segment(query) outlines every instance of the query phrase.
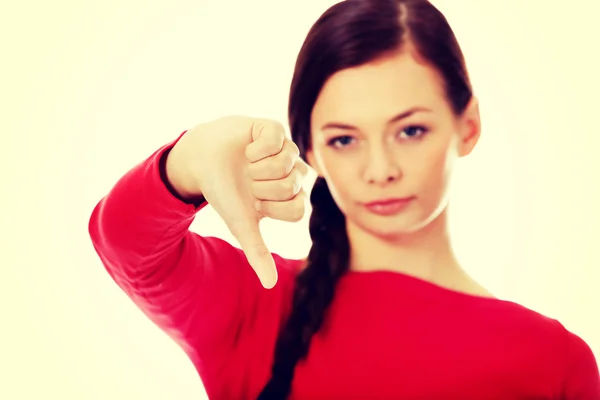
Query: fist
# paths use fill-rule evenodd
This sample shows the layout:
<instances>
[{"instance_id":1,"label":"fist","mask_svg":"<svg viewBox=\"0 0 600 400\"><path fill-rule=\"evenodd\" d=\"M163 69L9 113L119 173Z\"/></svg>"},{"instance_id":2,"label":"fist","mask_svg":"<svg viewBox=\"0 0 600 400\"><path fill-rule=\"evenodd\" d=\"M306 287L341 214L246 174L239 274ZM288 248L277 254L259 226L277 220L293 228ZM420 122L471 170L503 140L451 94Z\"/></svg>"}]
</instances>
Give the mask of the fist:
<instances>
[{"instance_id":1,"label":"fist","mask_svg":"<svg viewBox=\"0 0 600 400\"><path fill-rule=\"evenodd\" d=\"M308 172L308 167L299 157L299 151L297 146L285 136L283 127L278 123L266 121L262 121L253 125L252 136L252 142L246 147L245 156L249 163L248 174L251 181L250 189L255 201L255 207L261 216L283 221L296 222L303 218L305 210L305 196L302 190L304 180Z\"/></svg>"},{"instance_id":2,"label":"fist","mask_svg":"<svg viewBox=\"0 0 600 400\"><path fill-rule=\"evenodd\" d=\"M298 221L304 217L306 196L302 188L309 167L300 159L297 146L286 136L284 128L280 123L271 120L234 116L230 116L198 126L185 133L172 150L167 161L167 175L176 190L181 194L191 196L202 195L220 216L239 243L249 263L265 288L272 288L277 280L277 272L273 258L264 241L259 229L259 222L264 217L291 222Z\"/></svg>"}]
</instances>

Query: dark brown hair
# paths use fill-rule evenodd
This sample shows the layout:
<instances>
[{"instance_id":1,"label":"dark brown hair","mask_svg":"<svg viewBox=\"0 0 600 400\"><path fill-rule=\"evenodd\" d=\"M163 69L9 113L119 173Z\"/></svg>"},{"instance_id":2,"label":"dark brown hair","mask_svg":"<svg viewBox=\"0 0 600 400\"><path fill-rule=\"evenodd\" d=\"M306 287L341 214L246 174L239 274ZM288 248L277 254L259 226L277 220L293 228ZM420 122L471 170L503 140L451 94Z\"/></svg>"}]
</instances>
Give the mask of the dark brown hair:
<instances>
[{"instance_id":1,"label":"dark brown hair","mask_svg":"<svg viewBox=\"0 0 600 400\"><path fill-rule=\"evenodd\" d=\"M326 80L339 70L362 65L398 51L409 50L421 61L433 67L443 79L447 100L457 116L463 113L473 95L463 55L452 30L443 14L427 0L346 0L331 6L312 26L298 55L290 91L288 115L292 137L304 159L311 145L310 119L314 104ZM345 218L332 197L325 180L318 178L311 192L312 211L309 227L312 243L305 268L297 277L291 313L279 336L276 346L271 378L259 396L259 400L286 399L290 392L296 364L307 356L312 336L321 328L340 277L349 269L350 248L346 232Z\"/></svg>"}]
</instances>

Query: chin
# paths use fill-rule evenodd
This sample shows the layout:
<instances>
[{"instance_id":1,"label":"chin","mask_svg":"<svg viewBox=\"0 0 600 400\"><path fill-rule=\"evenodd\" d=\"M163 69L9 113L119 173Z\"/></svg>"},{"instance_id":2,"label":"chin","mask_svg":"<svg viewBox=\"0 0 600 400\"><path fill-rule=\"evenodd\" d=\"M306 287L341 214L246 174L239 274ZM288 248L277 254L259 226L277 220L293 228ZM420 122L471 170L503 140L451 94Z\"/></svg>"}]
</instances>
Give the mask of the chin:
<instances>
[{"instance_id":1,"label":"chin","mask_svg":"<svg viewBox=\"0 0 600 400\"><path fill-rule=\"evenodd\" d=\"M363 209L360 213L356 214L357 218L354 224L361 230L371 235L376 236L388 241L396 241L408 236L412 235L426 228L439 218L444 210L439 208L433 212L425 213L421 210L409 209L392 216L383 216L377 215Z\"/></svg>"},{"instance_id":2,"label":"chin","mask_svg":"<svg viewBox=\"0 0 600 400\"><path fill-rule=\"evenodd\" d=\"M367 212L362 217L357 225L363 230L375 236L377 236L387 240L395 240L418 231L427 224L414 213L403 213L393 216L383 216L375 215Z\"/></svg>"}]
</instances>

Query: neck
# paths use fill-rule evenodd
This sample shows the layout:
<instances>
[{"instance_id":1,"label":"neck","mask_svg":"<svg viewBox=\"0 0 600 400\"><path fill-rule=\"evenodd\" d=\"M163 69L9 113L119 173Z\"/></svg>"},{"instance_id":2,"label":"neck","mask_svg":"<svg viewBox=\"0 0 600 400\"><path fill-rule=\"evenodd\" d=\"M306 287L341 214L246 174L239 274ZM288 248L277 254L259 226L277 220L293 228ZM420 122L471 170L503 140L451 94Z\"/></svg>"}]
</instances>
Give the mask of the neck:
<instances>
[{"instance_id":1,"label":"neck","mask_svg":"<svg viewBox=\"0 0 600 400\"><path fill-rule=\"evenodd\" d=\"M359 271L387 270L403 273L431 281L447 281L465 274L459 265L451 246L448 230L447 208L434 220L424 227L417 231L395 236L391 238L385 238L364 230L350 223L346 225L351 248L351 257L350 270Z\"/></svg>"}]
</instances>

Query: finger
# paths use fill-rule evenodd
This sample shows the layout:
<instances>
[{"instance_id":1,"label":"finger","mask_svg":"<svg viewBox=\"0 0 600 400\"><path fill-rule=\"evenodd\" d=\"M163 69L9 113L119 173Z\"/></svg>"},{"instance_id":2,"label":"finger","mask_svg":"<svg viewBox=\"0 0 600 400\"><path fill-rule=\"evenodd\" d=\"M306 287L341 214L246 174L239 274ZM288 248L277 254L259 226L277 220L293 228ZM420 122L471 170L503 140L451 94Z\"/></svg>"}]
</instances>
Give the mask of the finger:
<instances>
[{"instance_id":1,"label":"finger","mask_svg":"<svg viewBox=\"0 0 600 400\"><path fill-rule=\"evenodd\" d=\"M276 201L259 201L260 208L260 212L266 217L287 222L298 222L304 217L306 209L306 194L302 189L292 200L280 202Z\"/></svg>"},{"instance_id":2,"label":"finger","mask_svg":"<svg viewBox=\"0 0 600 400\"><path fill-rule=\"evenodd\" d=\"M258 200L275 201L286 201L292 199L302 189L303 177L296 168L291 174L284 179L264 181L252 181L250 186L252 195Z\"/></svg>"},{"instance_id":3,"label":"finger","mask_svg":"<svg viewBox=\"0 0 600 400\"><path fill-rule=\"evenodd\" d=\"M294 166L299 158L299 150L295 143L289 140L286 140L281 151L277 154L250 164L248 168L249 177L253 180L269 180L282 179L289 175Z\"/></svg>"},{"instance_id":4,"label":"finger","mask_svg":"<svg viewBox=\"0 0 600 400\"><path fill-rule=\"evenodd\" d=\"M294 169L297 169L302 177L306 177L308 175L309 171L308 163L307 165L302 159L298 158L294 166Z\"/></svg>"},{"instance_id":5,"label":"finger","mask_svg":"<svg viewBox=\"0 0 600 400\"><path fill-rule=\"evenodd\" d=\"M245 154L246 158L252 163L256 162L270 156L276 155L282 150L285 139L285 130L282 124L275 121L265 120L256 120L252 126L252 142L246 147Z\"/></svg>"},{"instance_id":6,"label":"finger","mask_svg":"<svg viewBox=\"0 0 600 400\"><path fill-rule=\"evenodd\" d=\"M268 249L260 232L258 222L255 223L243 225L239 224L231 230L238 241L251 267L252 267L264 288L269 289L274 287L278 279L277 269L272 255Z\"/></svg>"}]
</instances>

